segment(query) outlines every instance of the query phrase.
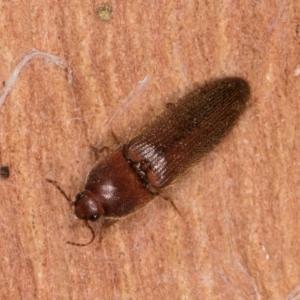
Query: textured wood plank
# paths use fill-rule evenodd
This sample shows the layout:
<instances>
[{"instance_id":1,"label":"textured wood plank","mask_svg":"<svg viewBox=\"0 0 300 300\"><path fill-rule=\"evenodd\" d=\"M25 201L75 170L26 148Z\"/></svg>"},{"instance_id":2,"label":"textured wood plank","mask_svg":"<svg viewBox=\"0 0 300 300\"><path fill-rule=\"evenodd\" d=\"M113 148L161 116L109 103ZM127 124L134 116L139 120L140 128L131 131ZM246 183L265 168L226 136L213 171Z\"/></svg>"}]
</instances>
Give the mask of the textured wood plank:
<instances>
[{"instance_id":1,"label":"textured wood plank","mask_svg":"<svg viewBox=\"0 0 300 300\"><path fill-rule=\"evenodd\" d=\"M299 1L212 1L115 1L110 3L113 10L112 20L104 22L95 14L100 4L94 1L2 1L0 29L0 80L5 82L20 59L19 55L32 47L66 59L73 71L72 85L68 84L66 71L42 59L34 59L25 67L0 111L0 166L10 166L9 179L0 178L1 209L0 251L1 255L0 288L1 299L284 299L299 285L300 265L299 252L300 182L299 161L300 139L300 70L300 6ZM85 178L95 159L89 145L116 147L110 127L123 143L164 108L164 104L178 98L206 80L224 76L241 76L248 80L252 90L249 108L229 136L196 167L166 191L186 218L181 218L167 202L157 199L140 212L117 223L107 230L101 243L97 240L90 246L83 248L67 245L65 241L85 242L90 238L89 231L74 216L67 203L55 189L46 182L45 178L56 179L72 198L83 187Z\"/></svg>"}]
</instances>

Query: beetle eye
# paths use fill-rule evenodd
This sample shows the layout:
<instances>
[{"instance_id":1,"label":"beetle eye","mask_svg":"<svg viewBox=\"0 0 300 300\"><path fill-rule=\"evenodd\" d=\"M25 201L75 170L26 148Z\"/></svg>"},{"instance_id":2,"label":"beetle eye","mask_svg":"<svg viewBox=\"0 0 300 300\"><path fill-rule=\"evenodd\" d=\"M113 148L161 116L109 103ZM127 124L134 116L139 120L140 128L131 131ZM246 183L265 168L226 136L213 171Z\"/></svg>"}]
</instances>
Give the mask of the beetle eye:
<instances>
[{"instance_id":1,"label":"beetle eye","mask_svg":"<svg viewBox=\"0 0 300 300\"><path fill-rule=\"evenodd\" d=\"M90 221L96 221L99 217L99 215L97 214L95 214L90 217Z\"/></svg>"}]
</instances>

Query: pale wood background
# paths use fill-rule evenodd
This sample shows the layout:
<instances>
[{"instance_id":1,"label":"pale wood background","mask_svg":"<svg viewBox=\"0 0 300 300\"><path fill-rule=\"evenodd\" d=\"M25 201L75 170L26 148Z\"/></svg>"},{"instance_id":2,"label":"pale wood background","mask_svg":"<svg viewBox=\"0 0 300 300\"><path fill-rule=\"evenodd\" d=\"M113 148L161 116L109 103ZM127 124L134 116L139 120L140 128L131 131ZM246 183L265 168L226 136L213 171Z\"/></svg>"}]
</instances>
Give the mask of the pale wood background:
<instances>
[{"instance_id":1,"label":"pale wood background","mask_svg":"<svg viewBox=\"0 0 300 300\"><path fill-rule=\"evenodd\" d=\"M290 293L300 285L300 198L300 26L300 2L296 0L228 1L169 0L165 1L112 1L113 17L109 22L102 22L95 13L102 1L8 1L0 0L0 81L5 82L19 61L18 56L32 47L65 58L73 72L73 83L69 87L65 70L42 59L34 59L24 69L0 111L0 166L8 165L12 173L9 179L0 179L0 255L0 299L273 299L296 299ZM173 101L206 80L230 75L241 76L248 80L253 90L248 109L230 135L198 165L166 191L185 217L181 218L168 203L158 198L138 213L117 223L107 230L101 243L97 240L90 246L83 248L67 245L66 240L85 242L90 238L89 232L73 214L68 204L44 178L56 179L71 197L83 188L86 175L95 161L89 145L117 147L111 135L111 127L123 143L163 109L165 103ZM115 114L114 122L106 123Z\"/></svg>"}]
</instances>

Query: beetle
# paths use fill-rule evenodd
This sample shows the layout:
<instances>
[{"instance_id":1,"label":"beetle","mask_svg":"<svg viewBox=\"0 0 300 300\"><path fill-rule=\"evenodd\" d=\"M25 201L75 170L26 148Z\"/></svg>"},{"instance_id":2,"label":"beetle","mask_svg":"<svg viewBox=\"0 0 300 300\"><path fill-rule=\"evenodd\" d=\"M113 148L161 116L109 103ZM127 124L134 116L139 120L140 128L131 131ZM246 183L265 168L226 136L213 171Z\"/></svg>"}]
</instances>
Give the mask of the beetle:
<instances>
[{"instance_id":1,"label":"beetle","mask_svg":"<svg viewBox=\"0 0 300 300\"><path fill-rule=\"evenodd\" d=\"M88 222L99 220L116 220L133 213L146 205L166 187L177 178L185 172L216 146L219 142L233 126L245 108L250 94L249 84L243 79L238 77L228 77L211 81L194 90L173 104L142 129L132 140L97 162L88 175L85 185L84 190L76 195L75 201L71 200L54 180L46 179L57 188L74 208L76 216L84 221L86 226L92 231L92 239L85 244L69 243L74 245L83 246L92 243L95 237L94 231Z\"/></svg>"}]
</instances>

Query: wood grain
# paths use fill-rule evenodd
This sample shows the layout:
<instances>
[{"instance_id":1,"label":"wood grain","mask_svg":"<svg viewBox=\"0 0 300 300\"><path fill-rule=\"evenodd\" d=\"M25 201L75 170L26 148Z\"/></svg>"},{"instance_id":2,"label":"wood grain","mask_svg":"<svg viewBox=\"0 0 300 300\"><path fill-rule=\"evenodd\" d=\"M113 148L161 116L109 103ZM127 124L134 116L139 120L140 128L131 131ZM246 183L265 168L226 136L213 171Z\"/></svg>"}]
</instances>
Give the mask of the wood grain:
<instances>
[{"instance_id":1,"label":"wood grain","mask_svg":"<svg viewBox=\"0 0 300 300\"><path fill-rule=\"evenodd\" d=\"M240 299L294 299L300 284L300 223L300 174L299 170L300 130L300 28L300 1L195 1L172 0L166 1L109 1L113 11L110 21L101 21L96 12L102 3L95 1L1 1L0 29L0 79L5 83L26 50L33 48L65 58L73 72L73 84L68 84L66 71L44 59L33 59L23 70L0 111L0 166L10 166L9 179L0 178L1 208L0 252L2 257L0 267L0 299ZM68 246L64 241L85 242L90 238L89 232L73 214L68 204L44 178L56 179L72 198L82 189L87 174L96 160L89 146L117 148L111 129L121 142L126 142L145 124L163 110L165 104L175 100L206 80L224 76L241 76L249 82L252 94L248 109L230 135L198 165L166 191L183 214L183 219L166 201L156 199L140 212L120 221L107 230L101 243L97 240L89 247Z\"/></svg>"}]
</instances>

